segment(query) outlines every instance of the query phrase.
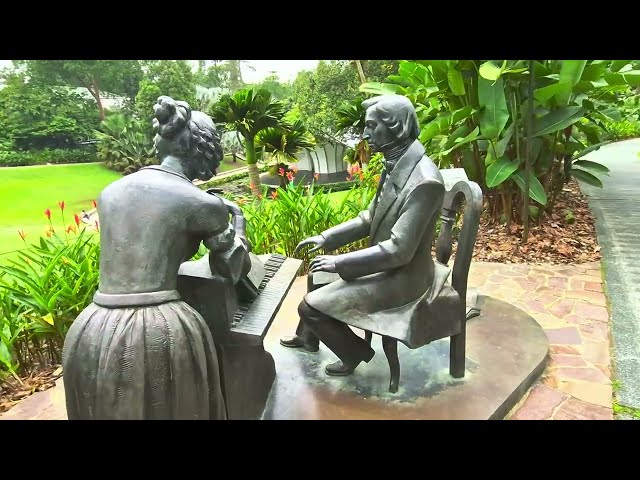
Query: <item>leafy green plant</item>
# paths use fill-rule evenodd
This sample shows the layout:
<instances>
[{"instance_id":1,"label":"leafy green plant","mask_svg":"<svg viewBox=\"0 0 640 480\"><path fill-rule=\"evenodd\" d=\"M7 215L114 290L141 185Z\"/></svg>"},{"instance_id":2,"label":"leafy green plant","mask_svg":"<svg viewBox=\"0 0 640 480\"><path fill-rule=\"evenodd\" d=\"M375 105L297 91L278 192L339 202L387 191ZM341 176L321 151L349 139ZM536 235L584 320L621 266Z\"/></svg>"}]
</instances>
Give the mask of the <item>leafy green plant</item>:
<instances>
[{"instance_id":1,"label":"leafy green plant","mask_svg":"<svg viewBox=\"0 0 640 480\"><path fill-rule=\"evenodd\" d=\"M0 268L0 366L13 375L27 371L36 364L45 365L61 362L61 352L66 332L73 321L90 302L97 288L99 279L99 243L92 232L100 227L96 223L94 227L85 226L76 215L74 224L64 227L64 202L60 205L63 222L62 227L57 229L52 225L50 209L45 212L49 220L49 229L46 237L18 252L17 257L6 261Z\"/></svg>"},{"instance_id":2,"label":"leafy green plant","mask_svg":"<svg viewBox=\"0 0 640 480\"><path fill-rule=\"evenodd\" d=\"M158 163L155 153L152 139L149 132L142 127L139 121L130 116L120 113L116 113L105 118L101 125L102 131L95 131L98 138L98 158L105 161L108 167L125 174L133 173L145 166Z\"/></svg>"},{"instance_id":3,"label":"leafy green plant","mask_svg":"<svg viewBox=\"0 0 640 480\"><path fill-rule=\"evenodd\" d=\"M269 253L277 253L302 259L304 272L308 269L309 262L315 255L305 250L296 254L294 249L300 241L338 224L355 217L359 212L367 208L375 193L375 189L370 187L353 187L338 204L332 200L327 192L315 188L313 184L307 188L298 184L289 183L286 187L277 189L270 199L257 200L242 205L247 221L247 235L256 254ZM340 249L340 253L364 247L364 240Z\"/></svg>"},{"instance_id":4,"label":"leafy green plant","mask_svg":"<svg viewBox=\"0 0 640 480\"><path fill-rule=\"evenodd\" d=\"M0 150L0 167L10 167L36 165L55 164L63 164L95 162L99 160L96 152L92 149L45 149L43 150L19 151L4 151Z\"/></svg>"},{"instance_id":5,"label":"leafy green plant","mask_svg":"<svg viewBox=\"0 0 640 480\"><path fill-rule=\"evenodd\" d=\"M514 217L514 212L527 211L525 197L529 197L536 207L550 212L563 185L572 177L594 185L602 185L598 175L607 174L607 167L582 160L583 156L605 144L605 122L620 115L611 105L617 94L640 84L640 71L632 69L630 61L545 60L541 61L509 60L496 61L458 60L423 60L419 61L401 61L397 75L389 76L390 83L369 83L361 85L360 90L372 94L396 93L407 96L415 105L421 125L420 139L429 154L443 168L452 167L465 168L467 175L482 186L489 204L489 212L495 221L504 216L508 225ZM528 220L528 214L523 214L523 221Z\"/></svg>"},{"instance_id":6,"label":"leafy green plant","mask_svg":"<svg viewBox=\"0 0 640 480\"><path fill-rule=\"evenodd\" d=\"M281 102L272 100L271 92L265 89L253 89L249 88L240 90L232 95L223 95L220 99L211 109L209 113L213 121L217 123L225 124L226 128L238 131L244 139L245 155L248 168L251 187L254 195L258 196L262 193L257 163L258 159L256 152L256 137L260 131L270 128L283 128L285 111L284 106Z\"/></svg>"}]
</instances>

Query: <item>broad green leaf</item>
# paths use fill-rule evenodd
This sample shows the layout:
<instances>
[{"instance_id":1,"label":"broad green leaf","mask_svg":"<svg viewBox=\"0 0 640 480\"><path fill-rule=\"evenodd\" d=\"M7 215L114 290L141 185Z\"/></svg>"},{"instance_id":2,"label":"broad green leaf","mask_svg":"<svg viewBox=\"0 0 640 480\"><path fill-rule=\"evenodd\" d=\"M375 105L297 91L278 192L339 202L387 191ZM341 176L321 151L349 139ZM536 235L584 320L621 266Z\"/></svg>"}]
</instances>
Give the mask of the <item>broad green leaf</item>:
<instances>
[{"instance_id":1,"label":"broad green leaf","mask_svg":"<svg viewBox=\"0 0 640 480\"><path fill-rule=\"evenodd\" d=\"M633 70L622 73L611 73L605 74L605 78L606 82L610 85L628 85L634 87L640 86L640 70Z\"/></svg>"},{"instance_id":2,"label":"broad green leaf","mask_svg":"<svg viewBox=\"0 0 640 480\"><path fill-rule=\"evenodd\" d=\"M602 142L592 145L573 156L571 160L576 160L584 156L593 151L597 150L602 146L612 142L609 140L606 141Z\"/></svg>"},{"instance_id":3,"label":"broad green leaf","mask_svg":"<svg viewBox=\"0 0 640 480\"><path fill-rule=\"evenodd\" d=\"M514 132L514 126L513 121L505 132L502 139L497 142L492 142L493 148L488 149L492 152L495 150L495 154L497 158L501 158L504 154L510 142Z\"/></svg>"},{"instance_id":4,"label":"broad green leaf","mask_svg":"<svg viewBox=\"0 0 640 480\"><path fill-rule=\"evenodd\" d=\"M479 136L479 127L477 127L465 137L456 141L454 146L442 152L441 151L441 155L447 155L452 151L470 142L484 138L483 136Z\"/></svg>"},{"instance_id":5,"label":"broad green leaf","mask_svg":"<svg viewBox=\"0 0 640 480\"><path fill-rule=\"evenodd\" d=\"M458 110L440 115L435 119L423 127L420 134L419 139L422 143L425 143L441 133L445 132L454 125L461 121L466 119L475 112L471 106L468 106Z\"/></svg>"},{"instance_id":6,"label":"broad green leaf","mask_svg":"<svg viewBox=\"0 0 640 480\"><path fill-rule=\"evenodd\" d=\"M404 88L398 85L387 83L373 82L369 82L361 85L360 84L359 91L365 93L371 93L376 95L393 94L400 94L404 93Z\"/></svg>"},{"instance_id":7,"label":"broad green leaf","mask_svg":"<svg viewBox=\"0 0 640 480\"><path fill-rule=\"evenodd\" d=\"M460 126L450 134L444 146L444 149L448 149L454 145L456 140L463 138L470 133L471 129L468 125L464 124Z\"/></svg>"},{"instance_id":8,"label":"broad green leaf","mask_svg":"<svg viewBox=\"0 0 640 480\"><path fill-rule=\"evenodd\" d=\"M500 77L502 70L491 62L485 62L480 66L479 71L480 76L486 80L495 81Z\"/></svg>"},{"instance_id":9,"label":"broad green leaf","mask_svg":"<svg viewBox=\"0 0 640 480\"><path fill-rule=\"evenodd\" d=\"M510 115L507 107L502 78L497 79L494 83L484 78L478 78L478 98L479 104L482 109L479 116L480 124L480 130L483 136L489 139L497 139L502 131L508 120Z\"/></svg>"},{"instance_id":10,"label":"broad green leaf","mask_svg":"<svg viewBox=\"0 0 640 480\"><path fill-rule=\"evenodd\" d=\"M506 180L518 169L520 162L517 160L511 161L508 157L504 156L488 167L486 173L486 183L487 187L492 188L498 186Z\"/></svg>"},{"instance_id":11,"label":"broad green leaf","mask_svg":"<svg viewBox=\"0 0 640 480\"><path fill-rule=\"evenodd\" d=\"M1 363L9 370L13 369L12 368L12 360L11 355L8 348L4 343L5 342L0 342L0 363Z\"/></svg>"},{"instance_id":12,"label":"broad green leaf","mask_svg":"<svg viewBox=\"0 0 640 480\"><path fill-rule=\"evenodd\" d=\"M534 98L541 102L545 102L555 96L564 96L571 93L572 85L568 82L561 82L559 83L555 83L545 87L539 88L534 91Z\"/></svg>"},{"instance_id":13,"label":"broad green leaf","mask_svg":"<svg viewBox=\"0 0 640 480\"><path fill-rule=\"evenodd\" d=\"M619 109L613 107L609 107L600 111L602 114L615 121L621 121L622 119L622 115Z\"/></svg>"},{"instance_id":14,"label":"broad green leaf","mask_svg":"<svg viewBox=\"0 0 640 480\"><path fill-rule=\"evenodd\" d=\"M534 61L534 72L536 77L542 77L550 75L552 71L549 67L538 61Z\"/></svg>"},{"instance_id":15,"label":"broad green leaf","mask_svg":"<svg viewBox=\"0 0 640 480\"><path fill-rule=\"evenodd\" d=\"M563 60L560 72L560 78L559 76L560 83L568 82L572 87L577 84L580 80L588 60ZM565 92L556 96L557 101L559 105L567 105L570 98L570 93Z\"/></svg>"},{"instance_id":16,"label":"broad green leaf","mask_svg":"<svg viewBox=\"0 0 640 480\"><path fill-rule=\"evenodd\" d=\"M49 313L41 318L47 323L53 326L54 325L54 321L53 317L51 313Z\"/></svg>"},{"instance_id":17,"label":"broad green leaf","mask_svg":"<svg viewBox=\"0 0 640 480\"><path fill-rule=\"evenodd\" d=\"M473 181L478 181L478 174L473 151L470 149L468 149L463 152L462 159L462 164L469 179Z\"/></svg>"},{"instance_id":18,"label":"broad green leaf","mask_svg":"<svg viewBox=\"0 0 640 480\"><path fill-rule=\"evenodd\" d=\"M579 167L582 169L586 170L595 174L602 174L609 175L609 168L602 164L595 162L587 160L578 160L572 163L572 167Z\"/></svg>"},{"instance_id":19,"label":"broad green leaf","mask_svg":"<svg viewBox=\"0 0 640 480\"><path fill-rule=\"evenodd\" d=\"M617 72L627 65L632 61L629 60L612 60L610 68L612 72Z\"/></svg>"},{"instance_id":20,"label":"broad green leaf","mask_svg":"<svg viewBox=\"0 0 640 480\"><path fill-rule=\"evenodd\" d=\"M541 136L561 130L579 121L584 116L584 108L577 106L570 106L568 107L564 107L553 110L541 118L536 118L534 121L534 136Z\"/></svg>"},{"instance_id":21,"label":"broad green leaf","mask_svg":"<svg viewBox=\"0 0 640 480\"><path fill-rule=\"evenodd\" d=\"M529 174L529 194L530 198L542 205L546 205L547 201L547 196L542 185L538 179L535 175ZM511 176L511 177L524 193L525 181L525 174L524 170L520 170Z\"/></svg>"},{"instance_id":22,"label":"broad green leaf","mask_svg":"<svg viewBox=\"0 0 640 480\"><path fill-rule=\"evenodd\" d=\"M606 63L593 63L586 65L579 81L598 81L602 79L607 67Z\"/></svg>"},{"instance_id":23,"label":"broad green leaf","mask_svg":"<svg viewBox=\"0 0 640 480\"><path fill-rule=\"evenodd\" d=\"M465 89L463 77L461 72L453 68L449 70L447 75L449 86L454 95L461 96L465 95Z\"/></svg>"},{"instance_id":24,"label":"broad green leaf","mask_svg":"<svg viewBox=\"0 0 640 480\"><path fill-rule=\"evenodd\" d=\"M591 173L587 172L587 171L576 168L572 168L570 171L571 175L578 180L582 181L590 185L601 188L603 187L601 180Z\"/></svg>"}]
</instances>

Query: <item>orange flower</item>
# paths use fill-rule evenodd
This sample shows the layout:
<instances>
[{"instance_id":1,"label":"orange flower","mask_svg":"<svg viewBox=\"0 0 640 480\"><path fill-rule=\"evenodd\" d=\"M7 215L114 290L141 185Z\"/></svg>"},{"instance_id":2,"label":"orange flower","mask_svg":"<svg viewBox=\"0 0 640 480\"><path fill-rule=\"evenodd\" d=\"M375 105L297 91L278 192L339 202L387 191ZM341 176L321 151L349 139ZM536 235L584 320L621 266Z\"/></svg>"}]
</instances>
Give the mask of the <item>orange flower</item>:
<instances>
[{"instance_id":1,"label":"orange flower","mask_svg":"<svg viewBox=\"0 0 640 480\"><path fill-rule=\"evenodd\" d=\"M56 233L51 229L47 229L45 233L46 233L47 237L51 237L53 233Z\"/></svg>"},{"instance_id":2,"label":"orange flower","mask_svg":"<svg viewBox=\"0 0 640 480\"><path fill-rule=\"evenodd\" d=\"M77 230L75 226L71 225L69 225L66 230L66 233L70 233L71 232L76 233Z\"/></svg>"},{"instance_id":3,"label":"orange flower","mask_svg":"<svg viewBox=\"0 0 640 480\"><path fill-rule=\"evenodd\" d=\"M271 193L271 198L275 201L278 196L278 192L279 191L275 190Z\"/></svg>"},{"instance_id":4,"label":"orange flower","mask_svg":"<svg viewBox=\"0 0 640 480\"><path fill-rule=\"evenodd\" d=\"M292 170L294 174L297 174L298 170L298 169L297 165L291 165L290 168L291 172Z\"/></svg>"},{"instance_id":5,"label":"orange flower","mask_svg":"<svg viewBox=\"0 0 640 480\"><path fill-rule=\"evenodd\" d=\"M26 235L27 237L27 232L26 234L23 230L18 230L18 233L21 238L24 242L26 242L25 239Z\"/></svg>"},{"instance_id":6,"label":"orange flower","mask_svg":"<svg viewBox=\"0 0 640 480\"><path fill-rule=\"evenodd\" d=\"M81 221L79 215L76 213L74 213L74 219L77 227L78 226L79 226Z\"/></svg>"},{"instance_id":7,"label":"orange flower","mask_svg":"<svg viewBox=\"0 0 640 480\"><path fill-rule=\"evenodd\" d=\"M92 203L93 203L93 207L97 209L97 204L96 200L93 200Z\"/></svg>"},{"instance_id":8,"label":"orange flower","mask_svg":"<svg viewBox=\"0 0 640 480\"><path fill-rule=\"evenodd\" d=\"M99 224L98 220L95 220L95 227L98 232L100 231L99 228Z\"/></svg>"},{"instance_id":9,"label":"orange flower","mask_svg":"<svg viewBox=\"0 0 640 480\"><path fill-rule=\"evenodd\" d=\"M50 209L47 208L44 212L44 215L49 219L47 220L51 220L51 213Z\"/></svg>"},{"instance_id":10,"label":"orange flower","mask_svg":"<svg viewBox=\"0 0 640 480\"><path fill-rule=\"evenodd\" d=\"M317 182L319 179L320 175L319 173L315 173L314 176L314 178Z\"/></svg>"},{"instance_id":11,"label":"orange flower","mask_svg":"<svg viewBox=\"0 0 640 480\"><path fill-rule=\"evenodd\" d=\"M294 176L293 172L287 172L286 176L289 182L293 181L294 177Z\"/></svg>"},{"instance_id":12,"label":"orange flower","mask_svg":"<svg viewBox=\"0 0 640 480\"><path fill-rule=\"evenodd\" d=\"M58 201L59 208L60 206L61 211L64 211L65 206L65 202L64 201L60 201L59 203Z\"/></svg>"},{"instance_id":13,"label":"orange flower","mask_svg":"<svg viewBox=\"0 0 640 480\"><path fill-rule=\"evenodd\" d=\"M282 176L283 177L285 176L285 172L284 168L280 167L278 170L278 176Z\"/></svg>"}]
</instances>

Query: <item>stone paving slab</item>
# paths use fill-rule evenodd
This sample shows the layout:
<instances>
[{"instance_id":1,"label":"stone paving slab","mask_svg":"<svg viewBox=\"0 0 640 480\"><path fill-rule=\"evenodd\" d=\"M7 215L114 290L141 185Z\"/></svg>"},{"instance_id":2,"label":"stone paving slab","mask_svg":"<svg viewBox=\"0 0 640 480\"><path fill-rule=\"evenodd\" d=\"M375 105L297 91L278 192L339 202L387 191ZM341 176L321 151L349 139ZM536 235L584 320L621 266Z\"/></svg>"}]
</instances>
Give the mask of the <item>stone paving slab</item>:
<instances>
[{"instance_id":1,"label":"stone paving slab","mask_svg":"<svg viewBox=\"0 0 640 480\"><path fill-rule=\"evenodd\" d=\"M472 262L469 288L478 288L480 293L506 301L527 312L542 326L549 340L550 359L540 381L536 382L526 397L505 418L516 420L613 419L612 403L611 360L609 352L609 317L602 293L602 283L599 261L572 266L560 265L531 265ZM39 392L24 400L0 417L0 419L65 419L64 393L61 381L57 386L44 392ZM297 316L296 307L306 290L306 277L299 277L294 283L268 334L277 337L293 334L288 330L292 316ZM592 291L595 295L585 294Z\"/></svg>"}]
</instances>

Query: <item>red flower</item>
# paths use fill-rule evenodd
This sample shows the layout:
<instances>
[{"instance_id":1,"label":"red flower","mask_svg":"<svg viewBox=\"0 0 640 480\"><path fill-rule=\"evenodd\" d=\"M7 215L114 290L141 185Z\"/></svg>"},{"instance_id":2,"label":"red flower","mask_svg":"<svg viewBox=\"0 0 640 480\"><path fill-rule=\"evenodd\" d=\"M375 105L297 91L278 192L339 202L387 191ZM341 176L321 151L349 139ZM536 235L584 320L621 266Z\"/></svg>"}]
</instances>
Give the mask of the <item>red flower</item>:
<instances>
[{"instance_id":1,"label":"red flower","mask_svg":"<svg viewBox=\"0 0 640 480\"><path fill-rule=\"evenodd\" d=\"M271 195L271 197L273 200L277 200L276 199L278 195L278 191L276 190L274 190Z\"/></svg>"},{"instance_id":2,"label":"red flower","mask_svg":"<svg viewBox=\"0 0 640 480\"><path fill-rule=\"evenodd\" d=\"M77 227L78 226L79 226L81 222L81 220L77 213L74 213L74 219Z\"/></svg>"},{"instance_id":3,"label":"red flower","mask_svg":"<svg viewBox=\"0 0 640 480\"><path fill-rule=\"evenodd\" d=\"M23 232L25 231L19 230L18 229L18 233L22 240L25 241L25 237L27 236L27 233Z\"/></svg>"},{"instance_id":4,"label":"red flower","mask_svg":"<svg viewBox=\"0 0 640 480\"><path fill-rule=\"evenodd\" d=\"M93 203L93 207L97 209L97 204L96 200L93 200L92 203Z\"/></svg>"},{"instance_id":5,"label":"red flower","mask_svg":"<svg viewBox=\"0 0 640 480\"><path fill-rule=\"evenodd\" d=\"M45 232L47 236L47 237L51 237L53 233L55 233L53 229L49 229Z\"/></svg>"},{"instance_id":6,"label":"red flower","mask_svg":"<svg viewBox=\"0 0 640 480\"><path fill-rule=\"evenodd\" d=\"M65 202L64 201L60 201L59 203L58 201L59 208L60 206L61 211L64 211L65 206Z\"/></svg>"},{"instance_id":7,"label":"red flower","mask_svg":"<svg viewBox=\"0 0 640 480\"><path fill-rule=\"evenodd\" d=\"M50 221L51 219L51 213L50 209L47 208L44 212L44 214Z\"/></svg>"},{"instance_id":8,"label":"red flower","mask_svg":"<svg viewBox=\"0 0 640 480\"><path fill-rule=\"evenodd\" d=\"M283 177L285 176L285 172L284 168L280 167L278 170L278 176L282 176Z\"/></svg>"},{"instance_id":9,"label":"red flower","mask_svg":"<svg viewBox=\"0 0 640 480\"><path fill-rule=\"evenodd\" d=\"M69 225L66 230L66 233L70 233L71 232L76 233L76 227L72 225Z\"/></svg>"},{"instance_id":10,"label":"red flower","mask_svg":"<svg viewBox=\"0 0 640 480\"><path fill-rule=\"evenodd\" d=\"M287 172L286 176L289 182L293 181L294 177L294 176L293 172Z\"/></svg>"}]
</instances>

